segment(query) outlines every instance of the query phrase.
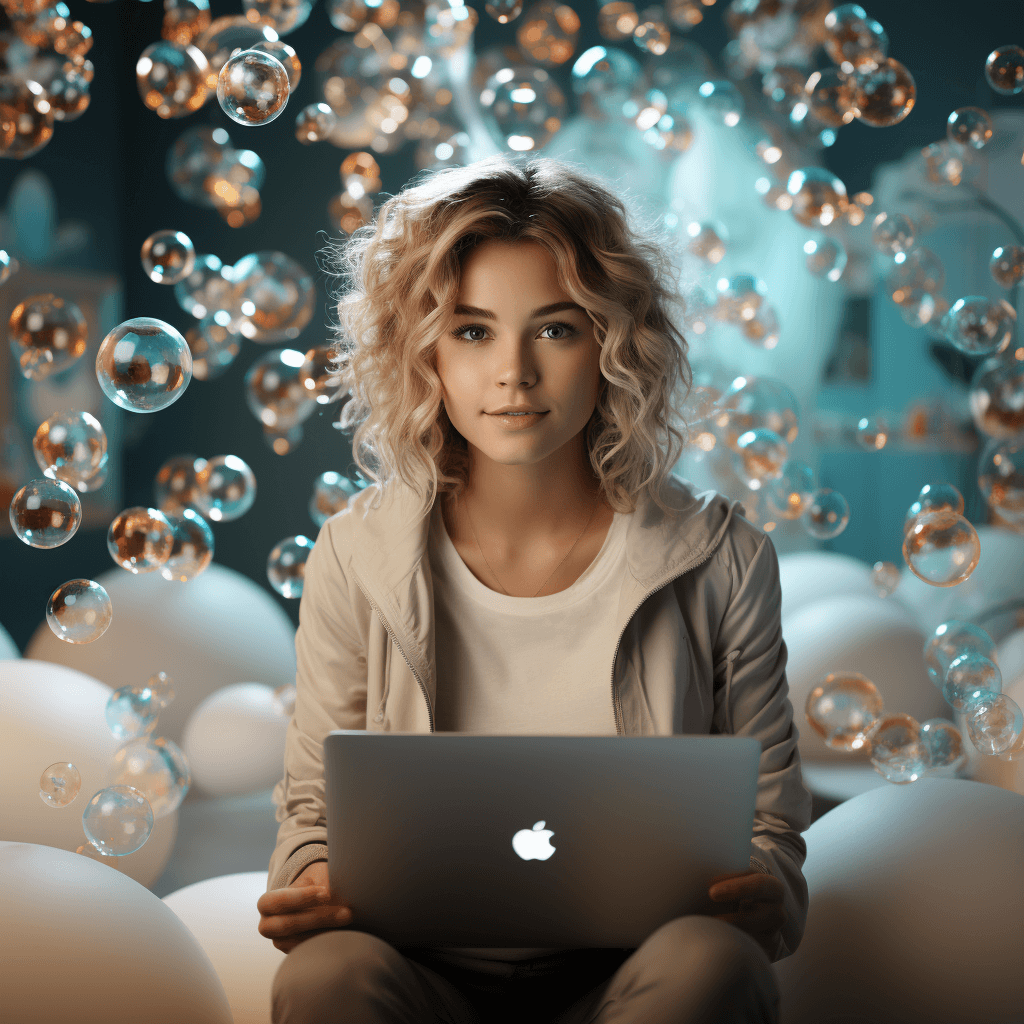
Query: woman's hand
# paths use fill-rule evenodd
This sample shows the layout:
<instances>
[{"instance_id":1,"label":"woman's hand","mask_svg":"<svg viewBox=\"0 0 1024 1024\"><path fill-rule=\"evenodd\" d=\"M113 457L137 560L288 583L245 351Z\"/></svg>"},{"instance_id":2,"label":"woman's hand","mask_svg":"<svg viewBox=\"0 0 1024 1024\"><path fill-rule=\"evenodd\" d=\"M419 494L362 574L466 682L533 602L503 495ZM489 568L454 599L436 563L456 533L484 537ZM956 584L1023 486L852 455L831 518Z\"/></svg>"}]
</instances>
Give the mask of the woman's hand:
<instances>
[{"instance_id":1,"label":"woman's hand","mask_svg":"<svg viewBox=\"0 0 1024 1024\"><path fill-rule=\"evenodd\" d=\"M709 896L713 901L732 904L728 912L711 916L735 925L757 940L771 960L774 953L780 932L788 917L784 904L784 888L782 882L775 876L752 870L739 875L725 875L712 877Z\"/></svg>"},{"instance_id":2,"label":"woman's hand","mask_svg":"<svg viewBox=\"0 0 1024 1024\"><path fill-rule=\"evenodd\" d=\"M308 864L290 886L265 892L256 903L262 917L257 929L262 936L272 938L274 947L288 953L304 940L323 931L344 927L350 924L352 919L351 909L332 897L329 890L328 863L321 860Z\"/></svg>"}]
</instances>

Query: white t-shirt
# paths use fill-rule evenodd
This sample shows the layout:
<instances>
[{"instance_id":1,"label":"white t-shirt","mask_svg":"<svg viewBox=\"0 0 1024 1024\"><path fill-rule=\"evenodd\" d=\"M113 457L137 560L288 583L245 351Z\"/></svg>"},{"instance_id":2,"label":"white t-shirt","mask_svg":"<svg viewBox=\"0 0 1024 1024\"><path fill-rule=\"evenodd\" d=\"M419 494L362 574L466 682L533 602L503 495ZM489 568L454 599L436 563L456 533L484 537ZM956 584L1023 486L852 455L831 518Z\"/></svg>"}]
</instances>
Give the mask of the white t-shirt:
<instances>
[{"instance_id":1,"label":"white t-shirt","mask_svg":"<svg viewBox=\"0 0 1024 1024\"><path fill-rule=\"evenodd\" d=\"M616 735L611 688L611 665L616 640L617 601L622 574L627 572L624 541L631 514L615 513L601 549L584 573L566 590L540 597L516 597L492 590L477 579L463 561L447 533L438 501L432 510L428 548L434 588L437 683L435 726L437 731L522 735L539 734ZM568 947L538 948L488 948L434 947L447 960L479 970L498 969L509 962L549 954Z\"/></svg>"}]
</instances>

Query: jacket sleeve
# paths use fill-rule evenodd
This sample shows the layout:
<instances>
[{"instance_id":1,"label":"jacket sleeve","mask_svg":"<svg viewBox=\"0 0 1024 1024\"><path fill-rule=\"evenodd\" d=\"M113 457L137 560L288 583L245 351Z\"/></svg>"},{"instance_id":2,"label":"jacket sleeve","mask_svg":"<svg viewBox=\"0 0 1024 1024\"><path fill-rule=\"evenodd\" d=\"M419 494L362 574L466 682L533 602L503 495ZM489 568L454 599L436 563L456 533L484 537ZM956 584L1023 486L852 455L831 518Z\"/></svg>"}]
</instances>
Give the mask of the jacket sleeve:
<instances>
[{"instance_id":1,"label":"jacket sleeve","mask_svg":"<svg viewBox=\"0 0 1024 1024\"><path fill-rule=\"evenodd\" d=\"M358 636L351 613L351 601L343 563L337 551L331 528L334 516L321 529L306 562L295 643L297 668L295 707L286 732L283 775L271 794L279 827L276 844L269 863L267 891L288 886L311 861L327 858L327 840L323 746L326 735L334 729L365 729L366 688L367 684L365 649Z\"/></svg>"},{"instance_id":2,"label":"jacket sleeve","mask_svg":"<svg viewBox=\"0 0 1024 1024\"><path fill-rule=\"evenodd\" d=\"M736 545L736 550L757 546L745 569L734 568L737 578L721 624L715 648L715 687L714 732L757 737L761 745L750 867L781 879L787 916L772 962L795 953L804 932L809 898L807 884L801 869L806 857L806 845L801 835L811 824L812 797L803 784L794 713L785 672L787 652L781 629L781 587L777 554L769 537L758 530Z\"/></svg>"}]
</instances>

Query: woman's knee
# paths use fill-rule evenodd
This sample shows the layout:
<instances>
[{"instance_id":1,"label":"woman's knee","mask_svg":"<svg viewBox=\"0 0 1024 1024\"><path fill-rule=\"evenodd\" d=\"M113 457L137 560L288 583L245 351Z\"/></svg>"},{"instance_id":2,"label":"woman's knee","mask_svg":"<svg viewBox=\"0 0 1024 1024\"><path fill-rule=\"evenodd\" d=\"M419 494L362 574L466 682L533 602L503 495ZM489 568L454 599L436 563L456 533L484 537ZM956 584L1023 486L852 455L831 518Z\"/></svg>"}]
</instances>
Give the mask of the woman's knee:
<instances>
[{"instance_id":1,"label":"woman's knee","mask_svg":"<svg viewBox=\"0 0 1024 1024\"><path fill-rule=\"evenodd\" d=\"M670 920L653 932L645 944L651 943L653 951L661 952L672 962L679 962L689 954L702 970L710 970L725 975L731 975L748 967L752 958L768 958L755 940L740 929L726 922L704 915L686 915Z\"/></svg>"},{"instance_id":2,"label":"woman's knee","mask_svg":"<svg viewBox=\"0 0 1024 1024\"><path fill-rule=\"evenodd\" d=\"M333 998L368 985L372 986L394 968L393 958L399 955L391 945L374 935L365 932L343 929L332 929L310 937L293 948L277 970L273 985L274 991L286 987L294 987L306 994L316 993L325 998Z\"/></svg>"}]
</instances>

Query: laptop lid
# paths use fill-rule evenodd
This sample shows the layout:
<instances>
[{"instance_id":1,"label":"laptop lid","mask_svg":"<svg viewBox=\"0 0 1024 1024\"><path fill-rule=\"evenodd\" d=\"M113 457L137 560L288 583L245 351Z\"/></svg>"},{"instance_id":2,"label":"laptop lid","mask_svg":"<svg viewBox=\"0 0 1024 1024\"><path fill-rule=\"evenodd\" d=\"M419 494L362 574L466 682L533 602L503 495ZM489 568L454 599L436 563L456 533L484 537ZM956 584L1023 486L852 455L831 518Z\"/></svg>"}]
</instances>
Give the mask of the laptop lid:
<instances>
[{"instance_id":1,"label":"laptop lid","mask_svg":"<svg viewBox=\"0 0 1024 1024\"><path fill-rule=\"evenodd\" d=\"M643 736L522 736L334 730L324 739L329 886L353 911L353 928L374 934L395 946L518 947L637 947L660 925L683 914L723 912L706 896L712 876L748 871L761 746L757 738L728 735Z\"/></svg>"}]
</instances>

